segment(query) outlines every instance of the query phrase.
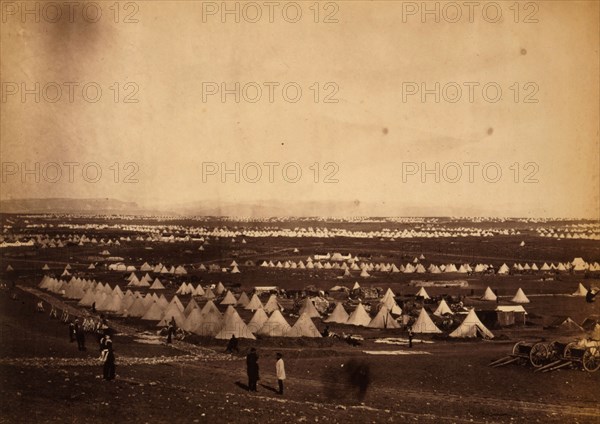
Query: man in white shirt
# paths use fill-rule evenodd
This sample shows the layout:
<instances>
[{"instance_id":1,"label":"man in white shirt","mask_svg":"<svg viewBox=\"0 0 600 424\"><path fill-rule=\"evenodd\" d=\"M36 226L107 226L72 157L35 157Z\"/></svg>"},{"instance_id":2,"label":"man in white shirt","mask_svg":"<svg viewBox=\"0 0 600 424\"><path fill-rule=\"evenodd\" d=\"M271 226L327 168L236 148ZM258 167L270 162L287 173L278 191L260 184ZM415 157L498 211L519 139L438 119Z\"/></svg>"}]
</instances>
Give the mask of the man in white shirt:
<instances>
[{"instance_id":1,"label":"man in white shirt","mask_svg":"<svg viewBox=\"0 0 600 424\"><path fill-rule=\"evenodd\" d=\"M283 381L286 378L284 362L282 358L282 354L281 353L277 353L276 355L277 359L276 364L276 373L278 381L279 389L279 390L278 394L283 395L283 387L284 389Z\"/></svg>"}]
</instances>

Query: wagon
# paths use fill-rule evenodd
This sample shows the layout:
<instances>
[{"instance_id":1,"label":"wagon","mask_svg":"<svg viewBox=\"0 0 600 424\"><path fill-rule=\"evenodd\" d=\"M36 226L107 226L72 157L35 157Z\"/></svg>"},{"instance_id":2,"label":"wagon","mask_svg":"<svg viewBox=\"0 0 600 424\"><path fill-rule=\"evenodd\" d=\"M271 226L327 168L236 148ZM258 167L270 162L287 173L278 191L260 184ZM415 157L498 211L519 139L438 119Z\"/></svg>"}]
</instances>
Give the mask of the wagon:
<instances>
[{"instance_id":1,"label":"wagon","mask_svg":"<svg viewBox=\"0 0 600 424\"><path fill-rule=\"evenodd\" d=\"M529 343L521 341L514 345L511 354L490 363L491 367L498 367L514 363L527 364L531 365L535 370L535 372L544 372L556 370L563 368L578 368L588 372L594 372L600 369L600 341L582 339L584 340L565 342L558 341Z\"/></svg>"},{"instance_id":2,"label":"wagon","mask_svg":"<svg viewBox=\"0 0 600 424\"><path fill-rule=\"evenodd\" d=\"M513 346L511 354L492 362L489 366L498 367L514 363L528 364L536 368L542 367L556 358L558 354L557 349L560 348L559 343L555 341L551 342L542 342L530 343L523 341L519 341Z\"/></svg>"},{"instance_id":3,"label":"wagon","mask_svg":"<svg viewBox=\"0 0 600 424\"><path fill-rule=\"evenodd\" d=\"M565 344L562 353L562 357L541 367L537 371L545 372L555 370L566 367L577 367L589 372L594 372L600 369L600 341L588 340L583 340L579 341L575 341Z\"/></svg>"}]
</instances>

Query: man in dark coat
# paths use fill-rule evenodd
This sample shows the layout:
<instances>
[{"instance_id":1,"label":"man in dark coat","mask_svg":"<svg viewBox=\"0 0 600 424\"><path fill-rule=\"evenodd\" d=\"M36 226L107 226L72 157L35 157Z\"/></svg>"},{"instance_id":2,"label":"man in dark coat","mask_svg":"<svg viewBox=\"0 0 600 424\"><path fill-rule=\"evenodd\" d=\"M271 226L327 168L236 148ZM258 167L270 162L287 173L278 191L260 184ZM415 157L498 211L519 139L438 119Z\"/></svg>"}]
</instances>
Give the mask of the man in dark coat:
<instances>
[{"instance_id":1,"label":"man in dark coat","mask_svg":"<svg viewBox=\"0 0 600 424\"><path fill-rule=\"evenodd\" d=\"M79 324L78 320L76 320L75 323L75 336L78 346L78 350L80 351L84 351L86 350L85 345L85 333L82 325Z\"/></svg>"},{"instance_id":2,"label":"man in dark coat","mask_svg":"<svg viewBox=\"0 0 600 424\"><path fill-rule=\"evenodd\" d=\"M233 333L229 341L226 349L226 353L233 353L233 351L239 352L238 344L238 340Z\"/></svg>"},{"instance_id":3,"label":"man in dark coat","mask_svg":"<svg viewBox=\"0 0 600 424\"><path fill-rule=\"evenodd\" d=\"M248 390L256 392L257 390L257 382L259 379L259 374L258 355L255 348L253 346L248 354L246 358L247 367L248 383Z\"/></svg>"},{"instance_id":4,"label":"man in dark coat","mask_svg":"<svg viewBox=\"0 0 600 424\"><path fill-rule=\"evenodd\" d=\"M115 358L114 353L112 347L112 342L110 339L106 341L106 348L102 351L103 367L103 378L108 381L109 381L115 378Z\"/></svg>"}]
</instances>

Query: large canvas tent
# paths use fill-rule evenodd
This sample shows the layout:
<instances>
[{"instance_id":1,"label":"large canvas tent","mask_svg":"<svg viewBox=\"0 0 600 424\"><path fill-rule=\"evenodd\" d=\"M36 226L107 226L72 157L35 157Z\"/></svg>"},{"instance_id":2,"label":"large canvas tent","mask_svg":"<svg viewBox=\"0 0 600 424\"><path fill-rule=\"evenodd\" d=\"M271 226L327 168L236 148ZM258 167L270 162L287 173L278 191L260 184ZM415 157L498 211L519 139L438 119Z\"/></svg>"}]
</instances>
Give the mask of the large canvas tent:
<instances>
[{"instance_id":1,"label":"large canvas tent","mask_svg":"<svg viewBox=\"0 0 600 424\"><path fill-rule=\"evenodd\" d=\"M416 321L412 326L412 331L415 333L443 333L435 324L429 316L424 308L422 308Z\"/></svg>"},{"instance_id":2,"label":"large canvas tent","mask_svg":"<svg viewBox=\"0 0 600 424\"><path fill-rule=\"evenodd\" d=\"M368 325L368 327L373 328L385 329L392 328L398 328L400 327L398 323L391 315L388 309L385 305L382 305L375 317L372 319Z\"/></svg>"},{"instance_id":3,"label":"large canvas tent","mask_svg":"<svg viewBox=\"0 0 600 424\"><path fill-rule=\"evenodd\" d=\"M452 337L460 338L481 337L489 339L494 338L494 336L489 329L487 329L479 319L476 314L474 309L471 309L463 321L449 336Z\"/></svg>"},{"instance_id":4,"label":"large canvas tent","mask_svg":"<svg viewBox=\"0 0 600 424\"><path fill-rule=\"evenodd\" d=\"M276 337L284 337L291 328L279 310L275 310L257 333L257 334L265 336Z\"/></svg>"},{"instance_id":5,"label":"large canvas tent","mask_svg":"<svg viewBox=\"0 0 600 424\"><path fill-rule=\"evenodd\" d=\"M362 303L359 303L348 319L347 324L358 326L368 326L371 321L371 317L369 315L366 311Z\"/></svg>"},{"instance_id":6,"label":"large canvas tent","mask_svg":"<svg viewBox=\"0 0 600 424\"><path fill-rule=\"evenodd\" d=\"M337 323L344 324L348 322L349 316L341 303L337 303L334 309L330 315L323 321L326 323Z\"/></svg>"},{"instance_id":7,"label":"large canvas tent","mask_svg":"<svg viewBox=\"0 0 600 424\"><path fill-rule=\"evenodd\" d=\"M226 312L223 325L220 331L214 336L218 339L230 339L233 335L237 338L245 338L254 340L255 337L236 311L230 304Z\"/></svg>"},{"instance_id":8,"label":"large canvas tent","mask_svg":"<svg viewBox=\"0 0 600 424\"><path fill-rule=\"evenodd\" d=\"M320 333L314 324L307 312L302 313L294 325L285 335L287 337L304 337L317 338L322 337Z\"/></svg>"}]
</instances>

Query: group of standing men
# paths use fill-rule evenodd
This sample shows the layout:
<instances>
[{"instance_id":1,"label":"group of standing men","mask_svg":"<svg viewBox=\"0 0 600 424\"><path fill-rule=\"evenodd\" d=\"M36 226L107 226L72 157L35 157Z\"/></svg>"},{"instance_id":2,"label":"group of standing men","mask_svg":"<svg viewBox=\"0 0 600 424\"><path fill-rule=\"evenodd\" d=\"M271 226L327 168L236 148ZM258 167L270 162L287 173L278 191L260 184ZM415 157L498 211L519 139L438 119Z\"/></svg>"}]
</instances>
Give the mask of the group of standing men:
<instances>
[{"instance_id":1,"label":"group of standing men","mask_svg":"<svg viewBox=\"0 0 600 424\"><path fill-rule=\"evenodd\" d=\"M246 357L247 372L248 378L248 390L251 391L257 392L257 383L260 378L259 372L258 355L255 348L252 347ZM278 393L283 396L284 386L284 380L286 379L285 366L283 359L283 355L280 353L276 353L276 374L278 382Z\"/></svg>"},{"instance_id":2,"label":"group of standing men","mask_svg":"<svg viewBox=\"0 0 600 424\"><path fill-rule=\"evenodd\" d=\"M99 340L100 360L103 367L103 378L108 381L113 380L116 374L115 369L115 356L113 350L113 343L110 334L110 330L105 319L102 318L100 327ZM76 341L78 346L78 351L85 351L85 332L83 326L80 324L78 319L76 319L69 324L69 334L70 342Z\"/></svg>"}]
</instances>

